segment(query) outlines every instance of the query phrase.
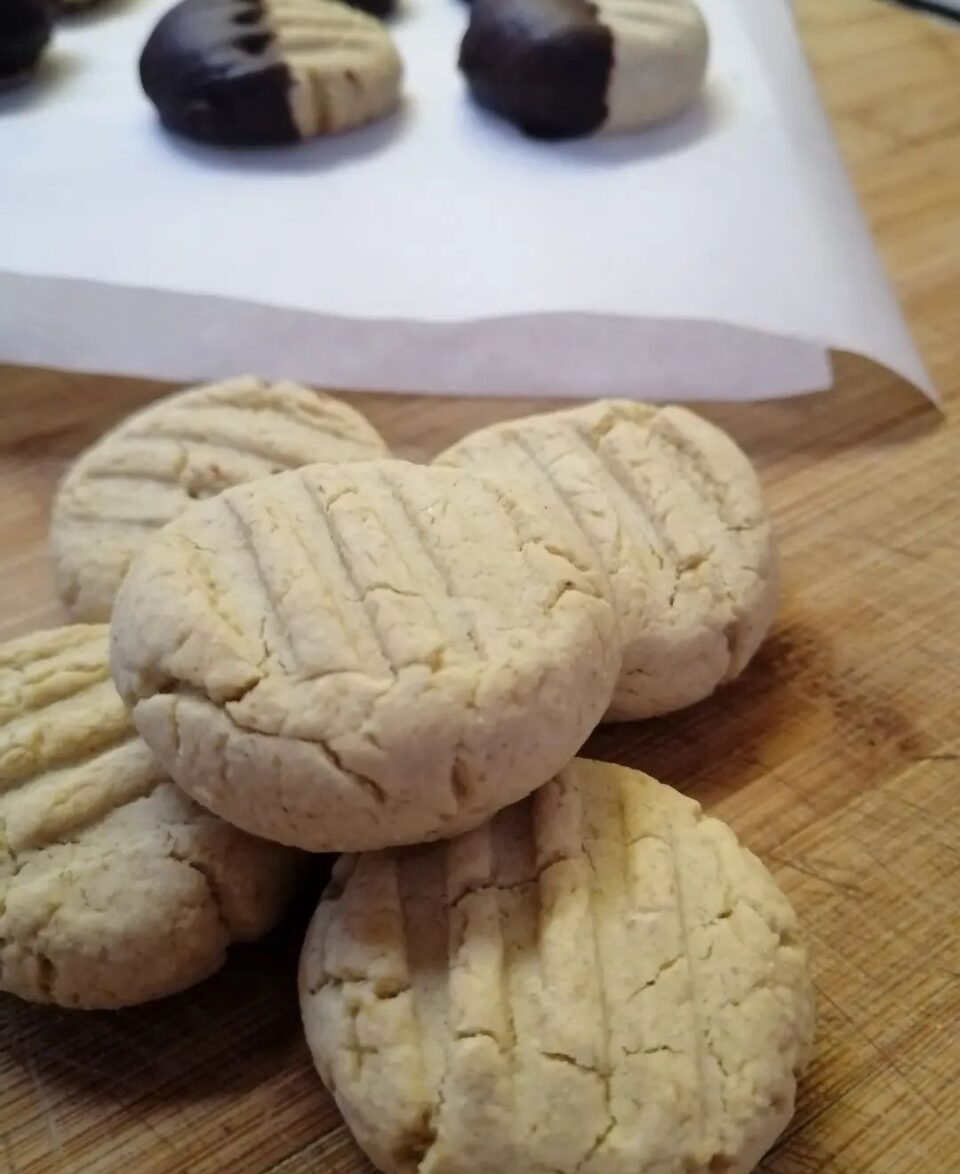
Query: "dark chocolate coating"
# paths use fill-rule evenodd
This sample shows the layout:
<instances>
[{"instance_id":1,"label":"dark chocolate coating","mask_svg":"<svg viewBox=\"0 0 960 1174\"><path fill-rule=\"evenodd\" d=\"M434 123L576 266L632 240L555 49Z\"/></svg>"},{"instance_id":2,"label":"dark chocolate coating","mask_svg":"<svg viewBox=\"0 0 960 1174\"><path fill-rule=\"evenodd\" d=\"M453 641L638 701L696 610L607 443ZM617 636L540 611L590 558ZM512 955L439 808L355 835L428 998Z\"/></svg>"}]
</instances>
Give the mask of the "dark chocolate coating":
<instances>
[{"instance_id":1,"label":"dark chocolate coating","mask_svg":"<svg viewBox=\"0 0 960 1174\"><path fill-rule=\"evenodd\" d=\"M384 19L393 15L396 10L396 0L342 0L350 6L380 19Z\"/></svg>"},{"instance_id":2,"label":"dark chocolate coating","mask_svg":"<svg viewBox=\"0 0 960 1174\"><path fill-rule=\"evenodd\" d=\"M53 9L47 0L0 0L0 85L26 75L33 69L50 38L54 20Z\"/></svg>"},{"instance_id":3,"label":"dark chocolate coating","mask_svg":"<svg viewBox=\"0 0 960 1174\"><path fill-rule=\"evenodd\" d=\"M84 14L104 3L104 0L57 0L56 6L60 15L68 18L73 15Z\"/></svg>"},{"instance_id":4,"label":"dark chocolate coating","mask_svg":"<svg viewBox=\"0 0 960 1174\"><path fill-rule=\"evenodd\" d=\"M287 143L300 139L288 102L290 72L273 48L274 41L261 0L183 0L162 17L148 39L140 58L140 78L144 91L156 107L165 126L192 139L223 145L263 145Z\"/></svg>"},{"instance_id":5,"label":"dark chocolate coating","mask_svg":"<svg viewBox=\"0 0 960 1174\"><path fill-rule=\"evenodd\" d=\"M461 44L459 65L476 100L512 122L529 135L549 140L586 136L600 128L607 116L607 90L613 67L613 35L600 21L595 6L586 0L473 0L469 25Z\"/></svg>"}]
</instances>

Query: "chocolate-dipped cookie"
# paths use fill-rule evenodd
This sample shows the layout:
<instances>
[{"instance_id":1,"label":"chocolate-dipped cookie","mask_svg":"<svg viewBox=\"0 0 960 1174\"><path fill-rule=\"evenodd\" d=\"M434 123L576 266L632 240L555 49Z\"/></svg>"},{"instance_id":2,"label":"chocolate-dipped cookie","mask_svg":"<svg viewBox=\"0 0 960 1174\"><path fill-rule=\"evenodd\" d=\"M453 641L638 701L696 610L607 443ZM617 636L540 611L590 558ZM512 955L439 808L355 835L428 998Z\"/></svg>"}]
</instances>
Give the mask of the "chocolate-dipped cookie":
<instances>
[{"instance_id":1,"label":"chocolate-dipped cookie","mask_svg":"<svg viewBox=\"0 0 960 1174\"><path fill-rule=\"evenodd\" d=\"M391 40L379 20L335 0L183 0L163 16L150 35L139 61L142 86L168 129L197 140L226 145L280 144L345 130L386 115L399 104L402 64Z\"/></svg>"},{"instance_id":2,"label":"chocolate-dipped cookie","mask_svg":"<svg viewBox=\"0 0 960 1174\"><path fill-rule=\"evenodd\" d=\"M460 48L460 67L476 100L532 136L547 139L573 138L603 131L623 132L637 130L677 114L697 99L707 63L708 36L703 17L692 0L517 0L473 0L469 25Z\"/></svg>"},{"instance_id":3,"label":"chocolate-dipped cookie","mask_svg":"<svg viewBox=\"0 0 960 1174\"><path fill-rule=\"evenodd\" d=\"M11 87L24 81L30 76L50 38L53 24L53 13L48 0L0 0L0 89Z\"/></svg>"}]
</instances>

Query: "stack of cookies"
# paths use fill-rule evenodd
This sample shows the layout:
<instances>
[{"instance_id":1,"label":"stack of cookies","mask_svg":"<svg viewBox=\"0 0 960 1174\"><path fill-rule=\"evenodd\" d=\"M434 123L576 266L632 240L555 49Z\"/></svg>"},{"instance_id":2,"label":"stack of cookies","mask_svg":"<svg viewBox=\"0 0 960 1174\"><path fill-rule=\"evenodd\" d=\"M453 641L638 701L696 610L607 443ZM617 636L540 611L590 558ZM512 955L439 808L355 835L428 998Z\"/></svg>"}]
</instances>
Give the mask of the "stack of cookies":
<instances>
[{"instance_id":1,"label":"stack of cookies","mask_svg":"<svg viewBox=\"0 0 960 1174\"><path fill-rule=\"evenodd\" d=\"M765 868L697 804L636 771L574 757L599 721L647 718L700 700L745 668L773 617L776 573L771 529L752 466L728 436L687 411L611 400L475 432L425 467L392 459L376 431L343 403L296 386L243 379L170 397L103 437L65 477L54 511L53 537L63 600L79 623L0 648L0 827L0 987L27 998L73 1006L120 1006L180 990L215 970L231 941L258 937L281 915L306 853L342 852L304 942L299 987L306 1035L320 1073L359 1142L380 1170L431 1174L749 1171L788 1121L813 1034L813 993L794 914ZM159 940L183 942L156 966Z\"/></svg>"}]
</instances>

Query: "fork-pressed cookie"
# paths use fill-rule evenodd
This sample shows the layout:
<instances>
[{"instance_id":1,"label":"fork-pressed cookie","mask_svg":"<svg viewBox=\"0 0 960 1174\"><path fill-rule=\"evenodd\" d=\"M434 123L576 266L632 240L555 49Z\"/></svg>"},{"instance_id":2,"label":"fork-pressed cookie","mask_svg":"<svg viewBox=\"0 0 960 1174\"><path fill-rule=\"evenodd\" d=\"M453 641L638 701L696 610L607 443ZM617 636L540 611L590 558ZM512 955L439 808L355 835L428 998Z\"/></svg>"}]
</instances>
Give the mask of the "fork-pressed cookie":
<instances>
[{"instance_id":1,"label":"fork-pressed cookie","mask_svg":"<svg viewBox=\"0 0 960 1174\"><path fill-rule=\"evenodd\" d=\"M379 19L337 0L182 0L163 15L147 40L140 59L140 82L167 128L193 139L228 146L256 146L285 143L341 132L385 116L400 104L403 64L390 36Z\"/></svg>"},{"instance_id":2,"label":"fork-pressed cookie","mask_svg":"<svg viewBox=\"0 0 960 1174\"><path fill-rule=\"evenodd\" d=\"M152 538L133 564L117 598L112 624L114 677L142 735L177 781L200 802L251 832L314 851L364 849L454 835L543 783L578 750L608 705L621 659L618 627L603 578L571 557L568 527L507 480L491 482L464 471L383 461L334 466L316 465L243 486L196 506Z\"/></svg>"},{"instance_id":3,"label":"fork-pressed cookie","mask_svg":"<svg viewBox=\"0 0 960 1174\"><path fill-rule=\"evenodd\" d=\"M319 1071L359 1143L379 1169L392 1174L741 1174L752 1169L792 1116L797 1080L808 1060L814 1031L813 990L794 912L766 869L722 824L679 793L627 768L577 759L537 792L481 827L447 843L341 858L307 933L300 964L300 1000L306 1036Z\"/></svg>"},{"instance_id":4,"label":"fork-pressed cookie","mask_svg":"<svg viewBox=\"0 0 960 1174\"><path fill-rule=\"evenodd\" d=\"M194 503L238 484L317 461L338 462L387 456L386 443L361 414L335 398L286 380L272 383L248 376L175 392L125 420L82 454L64 476L53 505L51 532L59 593L73 618L88 621L108 620L116 592L132 557L152 533Z\"/></svg>"},{"instance_id":5,"label":"fork-pressed cookie","mask_svg":"<svg viewBox=\"0 0 960 1174\"><path fill-rule=\"evenodd\" d=\"M72 1007L107 1008L135 1004L179 991L210 975L222 965L229 944L260 937L277 921L294 889L299 854L241 832L195 804L174 785L137 733L109 677L107 628L103 625L77 625L36 633L0 646L0 989L29 1000Z\"/></svg>"},{"instance_id":6,"label":"fork-pressed cookie","mask_svg":"<svg viewBox=\"0 0 960 1174\"><path fill-rule=\"evenodd\" d=\"M625 642L623 669L607 719L638 719L672 711L699 701L744 670L768 630L775 610L778 578L773 532L758 479L749 460L727 434L687 409L609 399L581 407L498 424L473 433L437 457L436 463L525 479L532 494L573 523L580 536L577 558L598 563L608 572Z\"/></svg>"}]
</instances>

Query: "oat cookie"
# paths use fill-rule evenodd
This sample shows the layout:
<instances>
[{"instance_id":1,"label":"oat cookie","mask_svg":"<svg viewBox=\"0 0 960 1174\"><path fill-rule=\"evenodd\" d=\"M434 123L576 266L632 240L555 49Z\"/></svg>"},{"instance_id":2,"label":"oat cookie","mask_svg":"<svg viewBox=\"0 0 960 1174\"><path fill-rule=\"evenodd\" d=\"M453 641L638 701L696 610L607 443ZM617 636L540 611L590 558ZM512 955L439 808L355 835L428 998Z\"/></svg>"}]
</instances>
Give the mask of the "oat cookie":
<instances>
[{"instance_id":1,"label":"oat cookie","mask_svg":"<svg viewBox=\"0 0 960 1174\"><path fill-rule=\"evenodd\" d=\"M218 970L230 943L258 938L276 922L292 892L298 865L297 853L246 835L205 811L176 788L135 731L108 675L108 629L103 625L77 625L37 633L0 646L0 989L31 1001L72 1007L111 1008L143 1002L182 990Z\"/></svg>"},{"instance_id":2,"label":"oat cookie","mask_svg":"<svg viewBox=\"0 0 960 1174\"><path fill-rule=\"evenodd\" d=\"M151 534L198 499L207 498L231 486L308 463L360 460L387 455L386 445L374 428L357 412L340 401L291 382L268 383L250 376L176 392L127 419L82 454L64 477L52 510L52 540L56 564L58 591L73 618L91 621L108 620L116 593L131 558Z\"/></svg>"},{"instance_id":3,"label":"oat cookie","mask_svg":"<svg viewBox=\"0 0 960 1174\"><path fill-rule=\"evenodd\" d=\"M767 632L775 611L777 579L774 540L759 482L747 457L725 433L686 409L612 400L493 426L470 435L437 458L437 463L521 476L550 507L576 522L582 536L577 558L599 560L609 573L623 631L625 663L607 720L638 719L668 712L697 702L743 671Z\"/></svg>"},{"instance_id":4,"label":"oat cookie","mask_svg":"<svg viewBox=\"0 0 960 1174\"><path fill-rule=\"evenodd\" d=\"M230 146L252 146L289 143L315 136L338 133L385 116L400 104L402 64L391 37L377 18L336 0L183 0L164 14L147 40L140 61L141 84L167 128L196 140Z\"/></svg>"},{"instance_id":5,"label":"oat cookie","mask_svg":"<svg viewBox=\"0 0 960 1174\"><path fill-rule=\"evenodd\" d=\"M321 1076L371 1161L390 1174L746 1174L780 1133L793 1113L796 1082L808 1059L814 1028L813 991L794 913L761 862L739 845L731 830L674 790L627 768L577 759L534 795L450 843L341 858L307 933L300 964L300 999L306 1035Z\"/></svg>"},{"instance_id":6,"label":"oat cookie","mask_svg":"<svg viewBox=\"0 0 960 1174\"><path fill-rule=\"evenodd\" d=\"M600 579L571 560L565 526L506 480L493 484L464 471L380 461L338 466L313 466L234 489L189 511L154 537L134 562L117 598L112 625L114 679L133 712L137 728L178 783L205 806L255 834L315 851L365 849L449 836L480 822L546 780L576 752L606 708L621 664L619 631Z\"/></svg>"}]
</instances>

